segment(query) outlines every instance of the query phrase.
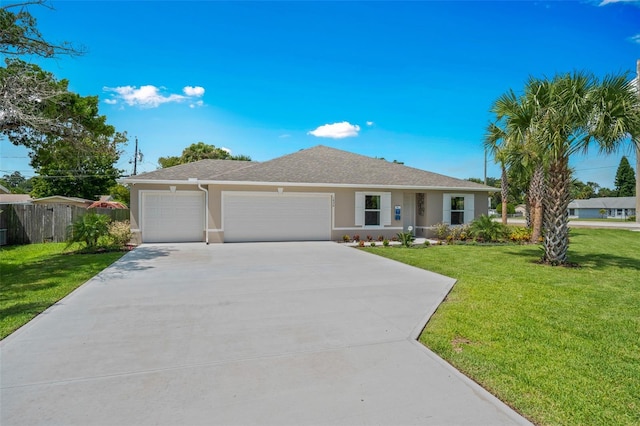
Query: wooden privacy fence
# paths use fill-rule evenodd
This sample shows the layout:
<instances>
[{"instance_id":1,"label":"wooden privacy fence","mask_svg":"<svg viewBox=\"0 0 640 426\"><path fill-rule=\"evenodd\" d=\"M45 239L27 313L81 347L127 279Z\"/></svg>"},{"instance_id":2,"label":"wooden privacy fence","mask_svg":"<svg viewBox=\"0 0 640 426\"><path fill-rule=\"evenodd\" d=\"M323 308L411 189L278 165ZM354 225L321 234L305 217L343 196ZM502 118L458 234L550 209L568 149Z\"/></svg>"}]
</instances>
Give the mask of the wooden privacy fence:
<instances>
[{"instance_id":1,"label":"wooden privacy fence","mask_svg":"<svg viewBox=\"0 0 640 426\"><path fill-rule=\"evenodd\" d=\"M27 204L2 204L0 208L0 232L6 235L0 235L0 243L11 245L50 242L64 242L67 238L67 229L70 224L87 213L95 213L107 215L114 221L129 220L129 209L108 209L104 208L88 209L72 205L56 204L45 205Z\"/></svg>"}]
</instances>

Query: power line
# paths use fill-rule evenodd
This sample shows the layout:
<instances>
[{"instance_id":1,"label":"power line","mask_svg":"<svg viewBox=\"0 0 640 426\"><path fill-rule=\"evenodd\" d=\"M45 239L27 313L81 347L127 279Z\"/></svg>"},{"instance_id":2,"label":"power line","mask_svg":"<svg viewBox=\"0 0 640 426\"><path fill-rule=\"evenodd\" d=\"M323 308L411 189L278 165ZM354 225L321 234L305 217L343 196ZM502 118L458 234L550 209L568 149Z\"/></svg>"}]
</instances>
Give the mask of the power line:
<instances>
[{"instance_id":1,"label":"power line","mask_svg":"<svg viewBox=\"0 0 640 426\"><path fill-rule=\"evenodd\" d=\"M592 170L603 169L616 168L619 166L604 166L600 167L591 168L581 169L576 169L573 171L585 171Z\"/></svg>"}]
</instances>

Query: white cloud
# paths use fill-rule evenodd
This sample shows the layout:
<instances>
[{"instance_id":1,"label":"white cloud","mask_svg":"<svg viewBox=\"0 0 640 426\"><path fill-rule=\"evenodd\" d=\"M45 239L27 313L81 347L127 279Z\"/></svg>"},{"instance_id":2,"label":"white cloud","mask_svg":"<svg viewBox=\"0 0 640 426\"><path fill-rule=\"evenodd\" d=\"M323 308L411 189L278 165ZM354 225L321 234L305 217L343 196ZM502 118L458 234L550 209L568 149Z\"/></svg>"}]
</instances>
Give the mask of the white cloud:
<instances>
[{"instance_id":1,"label":"white cloud","mask_svg":"<svg viewBox=\"0 0 640 426\"><path fill-rule=\"evenodd\" d=\"M352 137L357 136L361 126L353 125L346 121L339 123L327 124L320 126L314 130L306 133L318 137L322 137L336 139L340 139L348 137Z\"/></svg>"},{"instance_id":2,"label":"white cloud","mask_svg":"<svg viewBox=\"0 0 640 426\"><path fill-rule=\"evenodd\" d=\"M144 85L139 87L133 86L103 87L104 92L112 92L112 98L105 101L109 104L116 104L119 100L130 106L138 106L144 108L154 108L166 103L191 101L194 98L203 96L205 89L199 86L185 86L182 92L186 95L176 94L164 94L162 88L151 85ZM203 105L203 101L199 100L188 105L192 108Z\"/></svg>"},{"instance_id":3,"label":"white cloud","mask_svg":"<svg viewBox=\"0 0 640 426\"><path fill-rule=\"evenodd\" d=\"M220 147L221 150L225 151L230 154L232 153L231 149L230 149L226 147Z\"/></svg>"},{"instance_id":4,"label":"white cloud","mask_svg":"<svg viewBox=\"0 0 640 426\"><path fill-rule=\"evenodd\" d=\"M204 95L205 90L203 87L197 86L194 87L190 86L185 86L183 89L183 93L188 96L195 97L200 97Z\"/></svg>"},{"instance_id":5,"label":"white cloud","mask_svg":"<svg viewBox=\"0 0 640 426\"><path fill-rule=\"evenodd\" d=\"M288 138L292 136L289 134L283 134L278 137L280 138Z\"/></svg>"},{"instance_id":6,"label":"white cloud","mask_svg":"<svg viewBox=\"0 0 640 426\"><path fill-rule=\"evenodd\" d=\"M117 100L115 99L106 99L104 102L108 104L112 105L117 103Z\"/></svg>"},{"instance_id":7,"label":"white cloud","mask_svg":"<svg viewBox=\"0 0 640 426\"><path fill-rule=\"evenodd\" d=\"M637 0L602 0L599 5L600 6L604 6L609 4L620 3L636 3L639 1Z\"/></svg>"},{"instance_id":8,"label":"white cloud","mask_svg":"<svg viewBox=\"0 0 640 426\"><path fill-rule=\"evenodd\" d=\"M139 88L132 86L122 86L113 88L105 87L102 90L113 92L125 103L131 106L135 106L135 105L149 108L156 107L164 103L173 102L179 102L183 101L187 98L181 95L175 94L164 95L160 93L160 89L152 85L146 85Z\"/></svg>"},{"instance_id":9,"label":"white cloud","mask_svg":"<svg viewBox=\"0 0 640 426\"><path fill-rule=\"evenodd\" d=\"M640 34L637 34L629 38L632 42L639 44L640 44Z\"/></svg>"},{"instance_id":10,"label":"white cloud","mask_svg":"<svg viewBox=\"0 0 640 426\"><path fill-rule=\"evenodd\" d=\"M372 121L367 121L366 124L368 126L373 126L374 124L374 122Z\"/></svg>"}]
</instances>

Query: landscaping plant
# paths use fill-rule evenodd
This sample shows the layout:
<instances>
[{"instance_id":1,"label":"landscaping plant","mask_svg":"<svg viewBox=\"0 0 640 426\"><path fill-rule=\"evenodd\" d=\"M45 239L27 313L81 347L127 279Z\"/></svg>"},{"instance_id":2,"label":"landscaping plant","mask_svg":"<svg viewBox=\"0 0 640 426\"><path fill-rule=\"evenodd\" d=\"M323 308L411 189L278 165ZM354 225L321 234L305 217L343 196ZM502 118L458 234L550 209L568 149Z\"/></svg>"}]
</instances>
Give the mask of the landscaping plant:
<instances>
[{"instance_id":1,"label":"landscaping plant","mask_svg":"<svg viewBox=\"0 0 640 426\"><path fill-rule=\"evenodd\" d=\"M436 233L436 235L439 240L445 240L450 233L450 226L447 224L443 223L439 223L435 225Z\"/></svg>"},{"instance_id":2,"label":"landscaping plant","mask_svg":"<svg viewBox=\"0 0 640 426\"><path fill-rule=\"evenodd\" d=\"M496 242L503 241L505 237L505 227L501 223L493 221L488 215L482 215L477 218L470 224L469 231L474 238L474 239L486 242Z\"/></svg>"},{"instance_id":3,"label":"landscaping plant","mask_svg":"<svg viewBox=\"0 0 640 426\"><path fill-rule=\"evenodd\" d=\"M397 234L398 241L400 242L402 246L407 247L411 247L415 238L411 232L402 232Z\"/></svg>"},{"instance_id":4,"label":"landscaping plant","mask_svg":"<svg viewBox=\"0 0 640 426\"><path fill-rule=\"evenodd\" d=\"M124 247L131 242L132 234L130 228L130 224L128 220L123 221L119 221L108 223L108 237L111 243L114 247L119 249Z\"/></svg>"},{"instance_id":5,"label":"landscaping plant","mask_svg":"<svg viewBox=\"0 0 640 426\"><path fill-rule=\"evenodd\" d=\"M69 226L68 231L68 246L74 243L85 243L85 249L89 251L94 251L97 249L99 239L109 235L109 225L110 219L108 216L94 213L89 213L82 216Z\"/></svg>"}]
</instances>

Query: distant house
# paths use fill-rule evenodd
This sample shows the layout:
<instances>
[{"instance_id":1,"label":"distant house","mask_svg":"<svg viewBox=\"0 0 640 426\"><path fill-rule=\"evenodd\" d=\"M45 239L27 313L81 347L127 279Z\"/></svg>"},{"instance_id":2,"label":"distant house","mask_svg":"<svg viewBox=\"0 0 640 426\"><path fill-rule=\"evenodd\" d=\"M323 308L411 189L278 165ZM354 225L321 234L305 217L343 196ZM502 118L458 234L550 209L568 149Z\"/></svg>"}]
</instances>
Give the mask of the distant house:
<instances>
[{"instance_id":1,"label":"distant house","mask_svg":"<svg viewBox=\"0 0 640 426\"><path fill-rule=\"evenodd\" d=\"M584 219L593 218L610 218L625 219L636 214L636 197L601 197L603 198L579 199L571 201L568 206L570 218Z\"/></svg>"},{"instance_id":2,"label":"distant house","mask_svg":"<svg viewBox=\"0 0 640 426\"><path fill-rule=\"evenodd\" d=\"M89 209L97 208L116 209L127 209L128 207L122 203L114 201L96 201L87 207Z\"/></svg>"},{"instance_id":3,"label":"distant house","mask_svg":"<svg viewBox=\"0 0 640 426\"><path fill-rule=\"evenodd\" d=\"M0 204L29 204L33 201L29 194L18 194L4 193L0 193Z\"/></svg>"},{"instance_id":4,"label":"distant house","mask_svg":"<svg viewBox=\"0 0 640 426\"><path fill-rule=\"evenodd\" d=\"M72 205L80 207L88 208L95 201L76 197L72 197L60 196L56 195L32 200L32 204L59 204Z\"/></svg>"}]
</instances>

